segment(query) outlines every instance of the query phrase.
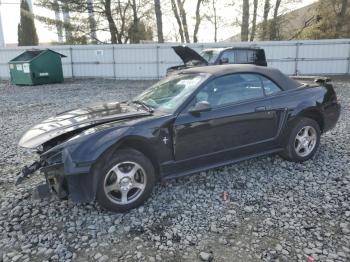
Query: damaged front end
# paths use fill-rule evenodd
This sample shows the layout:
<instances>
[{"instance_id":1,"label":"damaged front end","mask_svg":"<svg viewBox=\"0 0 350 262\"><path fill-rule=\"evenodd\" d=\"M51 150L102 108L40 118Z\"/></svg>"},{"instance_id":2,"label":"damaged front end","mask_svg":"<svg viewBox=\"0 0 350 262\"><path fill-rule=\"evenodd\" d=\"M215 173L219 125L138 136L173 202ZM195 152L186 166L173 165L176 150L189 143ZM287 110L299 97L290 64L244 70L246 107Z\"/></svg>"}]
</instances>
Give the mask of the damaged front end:
<instances>
[{"instance_id":1,"label":"damaged front end","mask_svg":"<svg viewBox=\"0 0 350 262\"><path fill-rule=\"evenodd\" d=\"M38 170L41 168L41 162L39 161L35 161L35 162L28 166L24 166L21 171L17 174L15 184L17 186L23 182L26 179L33 174Z\"/></svg>"},{"instance_id":2,"label":"damaged front end","mask_svg":"<svg viewBox=\"0 0 350 262\"><path fill-rule=\"evenodd\" d=\"M38 185L37 192L40 198L47 197L50 193L54 193L59 199L68 199L68 197L75 202L90 202L93 198L92 181L90 173L90 169L91 165L88 163L77 165L72 161L71 152L73 148L68 146L69 147L55 147L40 154L40 159L29 166L25 166L17 176L16 185L18 185L28 178L37 171L38 171L45 176L46 184Z\"/></svg>"},{"instance_id":3,"label":"damaged front end","mask_svg":"<svg viewBox=\"0 0 350 262\"><path fill-rule=\"evenodd\" d=\"M111 102L64 112L45 120L27 131L22 137L19 142L19 146L30 149L36 149L41 159L28 166L24 167L17 177L16 185L20 183L38 170L45 175L48 191L54 192L59 198L64 199L68 198L76 202L89 202L94 200L96 191L96 182L90 171L93 163L106 149L117 141L122 132L126 130L125 122L133 119L150 116L150 112L139 109L126 103ZM42 187L41 191L45 191Z\"/></svg>"}]
</instances>

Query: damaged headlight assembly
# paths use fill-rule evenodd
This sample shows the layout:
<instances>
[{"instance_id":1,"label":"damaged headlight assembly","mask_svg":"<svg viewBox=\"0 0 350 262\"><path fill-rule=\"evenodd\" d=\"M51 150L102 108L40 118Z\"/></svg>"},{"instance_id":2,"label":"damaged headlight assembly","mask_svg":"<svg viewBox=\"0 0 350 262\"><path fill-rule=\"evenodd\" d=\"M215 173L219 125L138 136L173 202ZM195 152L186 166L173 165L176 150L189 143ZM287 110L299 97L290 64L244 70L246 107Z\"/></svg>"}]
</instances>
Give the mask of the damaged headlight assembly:
<instances>
[{"instance_id":1,"label":"damaged headlight assembly","mask_svg":"<svg viewBox=\"0 0 350 262\"><path fill-rule=\"evenodd\" d=\"M70 138L64 142L46 151L45 152L42 144L34 149L26 149L28 153L35 153L40 155L40 160L36 161L28 166L24 166L21 171L17 175L15 185L18 185L31 175L41 168L57 164L63 164L64 160L64 153L72 152L87 140L88 140L101 129L94 127L83 131L80 133ZM122 127L113 131L118 133L118 135L124 133L128 127Z\"/></svg>"}]
</instances>

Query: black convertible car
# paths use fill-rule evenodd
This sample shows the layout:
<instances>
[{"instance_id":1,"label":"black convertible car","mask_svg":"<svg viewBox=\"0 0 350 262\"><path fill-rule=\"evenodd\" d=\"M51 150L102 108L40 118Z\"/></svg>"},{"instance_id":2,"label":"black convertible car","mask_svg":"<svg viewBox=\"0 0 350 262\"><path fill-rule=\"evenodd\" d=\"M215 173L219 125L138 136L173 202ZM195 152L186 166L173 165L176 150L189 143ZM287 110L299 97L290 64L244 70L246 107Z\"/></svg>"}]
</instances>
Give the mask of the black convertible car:
<instances>
[{"instance_id":1,"label":"black convertible car","mask_svg":"<svg viewBox=\"0 0 350 262\"><path fill-rule=\"evenodd\" d=\"M23 170L25 175L39 168L45 175L48 186L61 198L69 198L75 201L91 201L96 199L105 208L116 211L125 211L141 204L149 197L157 180L181 176L255 157L267 154L278 153L288 160L300 162L310 159L315 153L318 147L321 135L335 126L340 114L340 106L333 87L329 82L321 81L317 84L303 84L291 79L275 69L249 65L224 65L192 68L168 77L157 83L131 101L108 103L61 113L42 122L25 133L18 144L23 147L37 149L41 159L30 167Z\"/></svg>"}]
</instances>

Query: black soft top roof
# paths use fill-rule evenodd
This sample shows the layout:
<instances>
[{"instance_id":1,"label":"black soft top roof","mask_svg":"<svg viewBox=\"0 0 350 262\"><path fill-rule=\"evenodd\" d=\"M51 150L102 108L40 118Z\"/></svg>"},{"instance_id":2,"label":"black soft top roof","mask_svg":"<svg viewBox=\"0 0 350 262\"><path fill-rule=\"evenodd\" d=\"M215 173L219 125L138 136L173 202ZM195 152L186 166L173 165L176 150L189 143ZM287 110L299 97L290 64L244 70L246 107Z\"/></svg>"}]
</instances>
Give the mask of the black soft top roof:
<instances>
[{"instance_id":1,"label":"black soft top roof","mask_svg":"<svg viewBox=\"0 0 350 262\"><path fill-rule=\"evenodd\" d=\"M178 73L183 74L206 73L216 77L236 73L255 73L263 75L272 80L282 88L282 89L287 90L294 89L300 87L302 84L292 79L285 75L277 69L245 64L230 64L228 65L215 65L211 66L195 67L183 70Z\"/></svg>"}]
</instances>

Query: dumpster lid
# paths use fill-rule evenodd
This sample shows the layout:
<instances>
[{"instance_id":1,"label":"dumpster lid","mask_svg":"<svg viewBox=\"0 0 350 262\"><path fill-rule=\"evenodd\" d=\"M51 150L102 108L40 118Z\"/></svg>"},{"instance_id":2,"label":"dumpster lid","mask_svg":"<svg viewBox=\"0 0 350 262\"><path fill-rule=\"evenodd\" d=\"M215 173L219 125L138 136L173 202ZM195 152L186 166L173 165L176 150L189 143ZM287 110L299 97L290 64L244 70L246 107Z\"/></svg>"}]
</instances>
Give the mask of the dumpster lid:
<instances>
[{"instance_id":1,"label":"dumpster lid","mask_svg":"<svg viewBox=\"0 0 350 262\"><path fill-rule=\"evenodd\" d=\"M30 61L34 59L43 53L47 52L48 51L55 53L61 56L62 57L66 57L66 56L62 54L57 52L50 49L30 49L32 50L27 50L21 54L9 61L12 62L22 61L21 62L27 61L25 62Z\"/></svg>"}]
</instances>

